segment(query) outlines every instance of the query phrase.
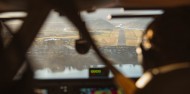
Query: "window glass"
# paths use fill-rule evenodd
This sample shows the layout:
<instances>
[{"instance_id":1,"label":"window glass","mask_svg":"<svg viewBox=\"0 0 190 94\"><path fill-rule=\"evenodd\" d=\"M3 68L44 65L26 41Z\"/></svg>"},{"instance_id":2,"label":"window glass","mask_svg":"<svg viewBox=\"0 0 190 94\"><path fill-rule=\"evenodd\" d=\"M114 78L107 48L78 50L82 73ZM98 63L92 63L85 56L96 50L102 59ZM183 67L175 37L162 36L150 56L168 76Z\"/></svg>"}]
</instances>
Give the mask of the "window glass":
<instances>
[{"instance_id":1,"label":"window glass","mask_svg":"<svg viewBox=\"0 0 190 94\"><path fill-rule=\"evenodd\" d=\"M66 17L60 17L58 13L52 12L49 16L46 22L35 40L32 47L28 52L28 56L29 56L32 63L31 64L34 70L36 79L72 79L85 78L89 78L88 73L88 69L91 68L104 67L103 63L97 58L94 51L90 50L87 54L83 55L77 53L75 49L75 41L79 38L77 29L71 24ZM101 51L103 52L106 57L115 62L112 64L128 77L139 77L142 73L142 67L138 64L137 59L136 48L141 40L141 36L146 27L154 18L123 18L115 19L111 20L107 19L108 15L113 14L143 14L162 13L162 11L125 11L120 8L115 9L100 9L94 12L90 13L85 12L81 12L81 15L93 37L96 41L96 43ZM110 73L110 77L112 76Z\"/></svg>"}]
</instances>

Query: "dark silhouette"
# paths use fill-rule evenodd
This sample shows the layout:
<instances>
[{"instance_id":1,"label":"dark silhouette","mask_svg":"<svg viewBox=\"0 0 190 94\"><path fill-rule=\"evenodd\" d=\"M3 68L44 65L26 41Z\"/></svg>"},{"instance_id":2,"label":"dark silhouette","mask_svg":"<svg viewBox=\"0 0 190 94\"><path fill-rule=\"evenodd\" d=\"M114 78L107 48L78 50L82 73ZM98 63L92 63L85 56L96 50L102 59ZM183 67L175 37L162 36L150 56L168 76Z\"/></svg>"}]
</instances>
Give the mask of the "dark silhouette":
<instances>
[{"instance_id":1,"label":"dark silhouette","mask_svg":"<svg viewBox=\"0 0 190 94\"><path fill-rule=\"evenodd\" d=\"M179 8L171 9L166 10L164 14L160 17L156 18L149 26L143 36L142 42L140 45L141 51L139 48L137 52L142 53L143 58L142 63L145 72L143 76L138 80L136 84L139 89L137 90L136 94L190 94L190 86L189 88L190 82L190 48L190 8L188 7ZM145 78L144 80L142 79Z\"/></svg>"}]
</instances>

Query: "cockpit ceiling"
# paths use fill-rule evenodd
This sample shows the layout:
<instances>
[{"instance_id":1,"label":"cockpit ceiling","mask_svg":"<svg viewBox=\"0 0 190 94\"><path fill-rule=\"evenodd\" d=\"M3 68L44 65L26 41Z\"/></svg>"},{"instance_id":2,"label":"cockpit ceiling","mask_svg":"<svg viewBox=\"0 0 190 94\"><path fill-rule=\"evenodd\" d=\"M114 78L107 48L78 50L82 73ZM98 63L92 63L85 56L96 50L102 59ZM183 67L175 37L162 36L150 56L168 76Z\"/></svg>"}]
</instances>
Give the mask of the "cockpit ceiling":
<instances>
[{"instance_id":1,"label":"cockpit ceiling","mask_svg":"<svg viewBox=\"0 0 190 94\"><path fill-rule=\"evenodd\" d=\"M148 8L149 9L154 8L152 9L158 8L162 8L162 9L175 7L184 6L190 6L190 0L119 0L120 2L120 4L119 5L130 9L131 8L135 8L144 9Z\"/></svg>"},{"instance_id":2,"label":"cockpit ceiling","mask_svg":"<svg viewBox=\"0 0 190 94\"><path fill-rule=\"evenodd\" d=\"M174 7L183 6L190 6L190 0L73 0L75 1L77 5L80 10L80 11L87 10L89 11L94 10L99 8L116 7L123 7L127 9L157 9L161 8L162 9ZM28 1L31 1L29 0L0 0L0 12L11 11L22 11L27 10ZM38 3L39 0L37 0Z\"/></svg>"}]
</instances>

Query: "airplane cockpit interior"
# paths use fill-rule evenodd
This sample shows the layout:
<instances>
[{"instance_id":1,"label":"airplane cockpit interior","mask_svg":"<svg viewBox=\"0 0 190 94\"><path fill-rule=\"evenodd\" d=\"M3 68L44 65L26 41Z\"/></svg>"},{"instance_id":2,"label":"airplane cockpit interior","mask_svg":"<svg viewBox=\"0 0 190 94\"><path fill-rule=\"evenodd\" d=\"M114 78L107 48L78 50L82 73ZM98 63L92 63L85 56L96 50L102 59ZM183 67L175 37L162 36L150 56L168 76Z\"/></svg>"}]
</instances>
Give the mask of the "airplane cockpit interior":
<instances>
[{"instance_id":1,"label":"airplane cockpit interior","mask_svg":"<svg viewBox=\"0 0 190 94\"><path fill-rule=\"evenodd\" d=\"M138 89L137 85L142 86L146 81L142 82L138 82L139 78L144 77L146 71L142 65L142 56L137 53L142 51L138 49L142 41L148 41L144 37L144 35L152 38L154 33L146 30L153 21L164 14L165 14L165 11L182 8L190 10L190 0L111 0L0 0L0 74L0 94L69 94L135 94ZM160 70L152 69L152 75L162 71L161 67ZM189 68L190 64L183 64L181 68ZM148 43L144 43L144 46L149 48L153 46ZM163 68L163 70L169 71L174 69L175 66L171 68ZM187 93L175 93L178 94L189 94ZM164 85L165 82L158 82ZM150 94L148 93L139 93L142 94ZM147 36L144 32L147 31ZM171 37L173 39L171 31ZM190 41L187 38L186 41ZM166 93L158 93L162 94Z\"/></svg>"}]
</instances>

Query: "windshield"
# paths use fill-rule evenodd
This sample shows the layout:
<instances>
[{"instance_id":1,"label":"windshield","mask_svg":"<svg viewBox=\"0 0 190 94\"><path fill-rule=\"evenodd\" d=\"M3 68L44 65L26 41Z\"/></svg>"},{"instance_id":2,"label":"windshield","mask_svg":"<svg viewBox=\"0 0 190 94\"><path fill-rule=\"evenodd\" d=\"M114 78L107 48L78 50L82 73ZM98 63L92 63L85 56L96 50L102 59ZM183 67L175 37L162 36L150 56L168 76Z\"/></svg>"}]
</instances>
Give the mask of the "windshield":
<instances>
[{"instance_id":1,"label":"windshield","mask_svg":"<svg viewBox=\"0 0 190 94\"><path fill-rule=\"evenodd\" d=\"M77 53L75 49L75 42L79 37L77 29L68 21L66 17L60 17L57 12L52 11L43 27L37 37L31 48L28 52L28 57L30 57L31 64L35 73L35 79L72 79L85 78L89 78L88 71L89 68L95 68L104 66L102 62L96 56L94 51L90 50L87 54L83 55ZM129 77L139 77L142 73L142 69L137 60L136 48L141 40L141 36L146 27L154 18L126 18L120 19L122 18L110 20L106 17L111 14L134 14L145 13L145 14L157 12L157 13L161 13L161 11L125 11L121 8L116 9L100 9L92 13L82 12L81 15L93 37L96 41L96 43L101 51L103 52L105 56L114 62L114 66L119 69L122 73ZM110 78L112 75L110 72Z\"/></svg>"}]
</instances>

